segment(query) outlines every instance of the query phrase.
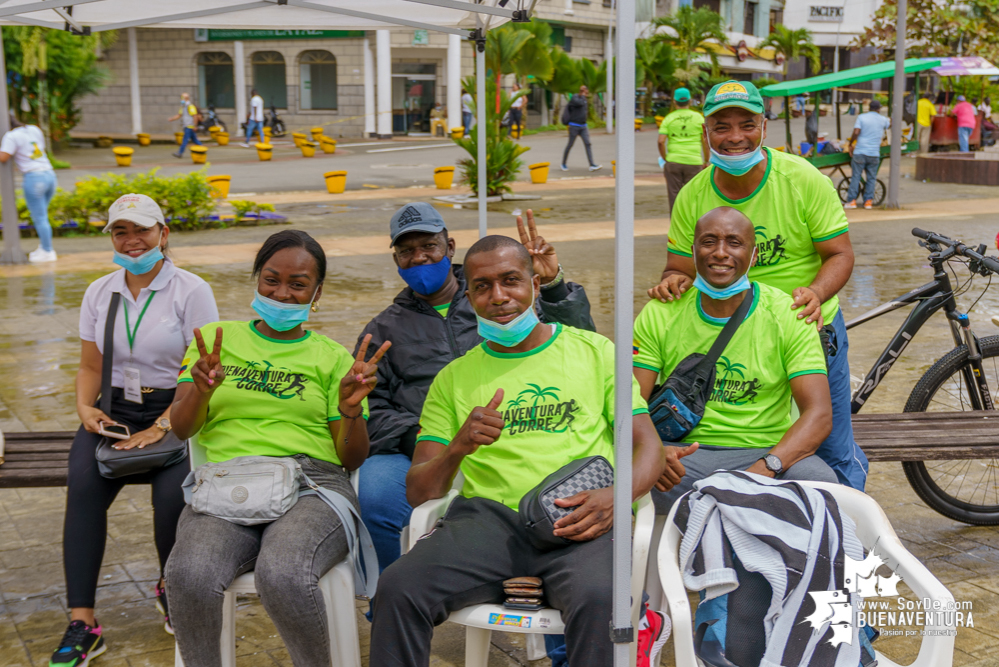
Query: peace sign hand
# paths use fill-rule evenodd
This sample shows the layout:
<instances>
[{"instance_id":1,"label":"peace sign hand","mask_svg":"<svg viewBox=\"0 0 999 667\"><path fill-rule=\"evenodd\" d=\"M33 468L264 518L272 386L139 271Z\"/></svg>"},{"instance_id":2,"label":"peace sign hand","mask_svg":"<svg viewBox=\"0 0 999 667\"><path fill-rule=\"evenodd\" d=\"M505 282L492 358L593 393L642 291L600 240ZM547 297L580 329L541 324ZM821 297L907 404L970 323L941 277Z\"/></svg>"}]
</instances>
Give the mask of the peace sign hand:
<instances>
[{"instance_id":1,"label":"peace sign hand","mask_svg":"<svg viewBox=\"0 0 999 667\"><path fill-rule=\"evenodd\" d=\"M197 389L203 394L212 394L224 380L225 376L220 360L223 334L223 330L220 326L217 330L211 354L207 349L200 328L195 328L194 333L200 356L191 368L191 375Z\"/></svg>"},{"instance_id":2,"label":"peace sign hand","mask_svg":"<svg viewBox=\"0 0 999 667\"><path fill-rule=\"evenodd\" d=\"M340 383L339 394L341 406L351 410L357 408L365 397L369 395L377 382L377 365L391 345L391 341L385 341L374 354L370 361L366 362L365 357L372 335L368 333L364 338L356 354L354 364Z\"/></svg>"},{"instance_id":3,"label":"peace sign hand","mask_svg":"<svg viewBox=\"0 0 999 667\"><path fill-rule=\"evenodd\" d=\"M559 265L554 248L549 244L537 232L533 211L529 208L526 212L527 220L527 226L526 231L522 216L517 216L517 226L521 242L528 251L532 257L534 272L539 275L541 284L546 285L557 277L559 270Z\"/></svg>"}]
</instances>

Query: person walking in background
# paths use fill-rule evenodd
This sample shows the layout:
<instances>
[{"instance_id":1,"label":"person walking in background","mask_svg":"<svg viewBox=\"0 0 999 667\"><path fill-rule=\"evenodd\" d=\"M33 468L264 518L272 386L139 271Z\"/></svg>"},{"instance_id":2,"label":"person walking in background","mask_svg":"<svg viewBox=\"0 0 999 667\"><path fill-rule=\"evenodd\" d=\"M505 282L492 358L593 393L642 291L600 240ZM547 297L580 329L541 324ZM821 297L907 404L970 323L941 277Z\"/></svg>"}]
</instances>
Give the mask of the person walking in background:
<instances>
[{"instance_id":1,"label":"person walking in background","mask_svg":"<svg viewBox=\"0 0 999 667\"><path fill-rule=\"evenodd\" d=\"M247 115L246 126L246 141L241 145L244 147L249 147L251 139L255 132L259 135L260 143L267 143L264 137L263 129L264 113L264 103L263 99L259 94L256 89L251 89L250 109Z\"/></svg>"},{"instance_id":2,"label":"person walking in background","mask_svg":"<svg viewBox=\"0 0 999 667\"><path fill-rule=\"evenodd\" d=\"M52 230L48 218L49 205L56 191L57 181L51 164L47 156L44 136L38 126L21 124L12 110L10 116L10 125L12 129L5 134L0 142L0 163L4 163L13 158L23 177L22 187L25 199L34 227L39 239L39 247L28 255L29 261L34 263L53 262L58 259L52 244Z\"/></svg>"},{"instance_id":3,"label":"person walking in background","mask_svg":"<svg viewBox=\"0 0 999 667\"><path fill-rule=\"evenodd\" d=\"M172 122L181 118L183 129L183 137L180 149L175 153L173 153L174 157L181 158L188 143L190 142L200 146L203 144L197 139L196 130L197 125L200 121L200 113L196 105L191 102L191 98L189 93L186 92L181 94L181 105L177 114L168 119L168 122Z\"/></svg>"},{"instance_id":4,"label":"person walking in background","mask_svg":"<svg viewBox=\"0 0 999 667\"><path fill-rule=\"evenodd\" d=\"M852 153L851 169L852 173L845 209L857 209L856 201L859 191L861 174L865 173L864 209L872 209L877 174L880 164L880 146L885 132L890 126L890 119L880 114L881 103L875 99L870 102L869 111L858 116L853 133L848 143L847 150Z\"/></svg>"},{"instance_id":5,"label":"person walking in background","mask_svg":"<svg viewBox=\"0 0 999 667\"><path fill-rule=\"evenodd\" d=\"M932 101L933 96L932 93L925 93L920 99L917 106L917 119L918 137L920 148L920 153L928 153L930 148L930 140L932 120L936 113L935 106Z\"/></svg>"},{"instance_id":6,"label":"person walking in background","mask_svg":"<svg viewBox=\"0 0 999 667\"><path fill-rule=\"evenodd\" d=\"M982 101L978 106L977 109L984 114L984 121L991 121L992 111L991 104L991 100L990 96L985 96Z\"/></svg>"},{"instance_id":7,"label":"person walking in background","mask_svg":"<svg viewBox=\"0 0 999 667\"><path fill-rule=\"evenodd\" d=\"M669 204L671 212L679 190L702 170L708 154L707 143L703 133L704 119L700 112L690 109L691 94L687 88L679 88L674 91L673 98L676 109L666 115L659 128L658 147L660 158L660 165L664 170Z\"/></svg>"},{"instance_id":8,"label":"person walking in background","mask_svg":"<svg viewBox=\"0 0 999 667\"><path fill-rule=\"evenodd\" d=\"M464 89L462 89L461 101L462 109L462 124L464 128L464 136L469 136L469 133L472 126L473 116L471 106L473 99L471 95Z\"/></svg>"},{"instance_id":9,"label":"person walking in background","mask_svg":"<svg viewBox=\"0 0 999 667\"><path fill-rule=\"evenodd\" d=\"M514 124L517 126L517 138L519 139L522 134L523 111L527 102L526 95L522 95L513 101L510 108L510 124L508 136L512 136ZM512 93L515 94L521 90L521 86L515 81L512 87Z\"/></svg>"},{"instance_id":10,"label":"person walking in background","mask_svg":"<svg viewBox=\"0 0 999 667\"><path fill-rule=\"evenodd\" d=\"M562 122L569 127L569 137L560 167L562 171L568 171L567 162L568 156L577 136L581 137L585 147L590 171L595 171L601 169L603 165L597 165L593 159L587 124L589 91L587 86L581 85L579 94L573 95L565 107L562 114Z\"/></svg>"},{"instance_id":11,"label":"person walking in background","mask_svg":"<svg viewBox=\"0 0 999 667\"><path fill-rule=\"evenodd\" d=\"M959 95L953 109L953 113L957 118L959 147L961 152L968 152L970 149L969 143L970 137L977 123L977 112L974 106L966 100L965 95Z\"/></svg>"}]
</instances>

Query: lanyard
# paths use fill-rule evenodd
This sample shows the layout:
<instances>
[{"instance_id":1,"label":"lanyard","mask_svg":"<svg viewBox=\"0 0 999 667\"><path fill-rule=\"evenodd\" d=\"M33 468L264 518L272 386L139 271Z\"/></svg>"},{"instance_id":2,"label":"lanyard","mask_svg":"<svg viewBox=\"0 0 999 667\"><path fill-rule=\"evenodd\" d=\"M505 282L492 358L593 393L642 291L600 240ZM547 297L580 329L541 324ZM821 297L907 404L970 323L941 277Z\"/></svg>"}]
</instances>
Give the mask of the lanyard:
<instances>
[{"instance_id":1,"label":"lanyard","mask_svg":"<svg viewBox=\"0 0 999 667\"><path fill-rule=\"evenodd\" d=\"M150 295L140 313L134 329L130 327L128 312L127 302L123 301L125 317L126 331L130 348L130 352L133 349L135 336L145 313L154 297L156 293L154 290Z\"/></svg>"}]
</instances>

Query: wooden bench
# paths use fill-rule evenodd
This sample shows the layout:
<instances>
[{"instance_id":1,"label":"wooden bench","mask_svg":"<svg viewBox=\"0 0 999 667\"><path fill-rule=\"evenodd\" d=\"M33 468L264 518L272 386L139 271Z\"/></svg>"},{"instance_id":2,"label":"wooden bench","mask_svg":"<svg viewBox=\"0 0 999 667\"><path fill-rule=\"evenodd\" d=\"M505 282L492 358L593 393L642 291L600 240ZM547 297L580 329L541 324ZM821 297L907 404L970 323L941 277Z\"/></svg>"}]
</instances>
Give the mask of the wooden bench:
<instances>
[{"instance_id":1,"label":"wooden bench","mask_svg":"<svg viewBox=\"0 0 999 667\"><path fill-rule=\"evenodd\" d=\"M861 414L853 416L855 438L871 462L975 459L999 457L999 412L978 412L946 413ZM69 451L75 432L6 433L6 462L0 465L0 488L66 486Z\"/></svg>"}]
</instances>

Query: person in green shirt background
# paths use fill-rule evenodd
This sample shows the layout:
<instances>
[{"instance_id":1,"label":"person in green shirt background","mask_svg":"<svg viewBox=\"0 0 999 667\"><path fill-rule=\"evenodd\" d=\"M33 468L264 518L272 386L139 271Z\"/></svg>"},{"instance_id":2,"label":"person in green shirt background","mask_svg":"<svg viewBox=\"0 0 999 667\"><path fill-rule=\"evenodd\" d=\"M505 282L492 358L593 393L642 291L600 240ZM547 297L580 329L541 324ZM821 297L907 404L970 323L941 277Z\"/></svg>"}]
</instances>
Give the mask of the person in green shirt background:
<instances>
[{"instance_id":1,"label":"person in green shirt background","mask_svg":"<svg viewBox=\"0 0 999 667\"><path fill-rule=\"evenodd\" d=\"M674 91L673 100L676 109L668 114L663 120L659 128L658 147L660 155L660 165L664 170L671 212L679 190L702 170L708 155L708 148L703 133L704 117L698 112L689 108L691 97L690 91L686 88L679 88Z\"/></svg>"},{"instance_id":2,"label":"person in green shirt background","mask_svg":"<svg viewBox=\"0 0 999 667\"><path fill-rule=\"evenodd\" d=\"M694 282L693 244L695 222L708 211L726 205L743 212L754 224L756 259L749 271L749 279L778 288L793 298L792 308L798 319L821 330L828 339L826 349L830 392L833 408L833 429L816 453L835 471L840 482L863 491L868 467L866 456L854 440L851 417L851 393L846 326L837 295L851 277L854 259L845 212L830 179L801 157L763 147L767 129L762 98L751 82L729 80L713 87L704 100L705 128L712 168L704 170L682 189L671 213L667 262L660 283L649 290L649 297L667 301L681 298Z\"/></svg>"},{"instance_id":3,"label":"person in green shirt background","mask_svg":"<svg viewBox=\"0 0 999 667\"><path fill-rule=\"evenodd\" d=\"M714 387L700 422L684 440L700 444L699 450L684 459L686 473L681 482L664 494L652 493L658 513L667 514L676 498L692 489L693 483L717 470L742 470L783 480L838 481L829 466L814 454L831 429L832 413L825 361L817 330L800 322L791 309L792 298L773 286L751 281L746 277L756 253L754 224L734 207L718 207L706 213L696 222L693 251L697 277L686 298L664 302L654 299L647 303L636 320L634 332L634 374L647 401L656 385L666 380L680 362L693 353L706 354L733 313L745 299L752 299L752 307L717 361ZM792 396L801 414L792 422L791 409ZM668 450L684 443L665 443Z\"/></svg>"}]
</instances>

